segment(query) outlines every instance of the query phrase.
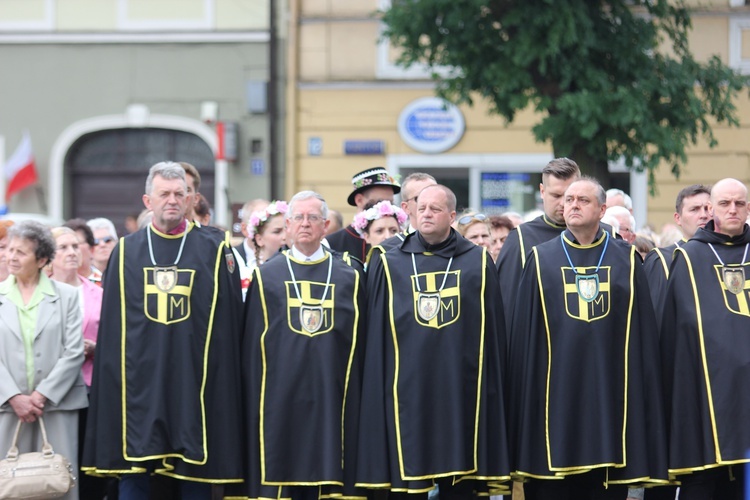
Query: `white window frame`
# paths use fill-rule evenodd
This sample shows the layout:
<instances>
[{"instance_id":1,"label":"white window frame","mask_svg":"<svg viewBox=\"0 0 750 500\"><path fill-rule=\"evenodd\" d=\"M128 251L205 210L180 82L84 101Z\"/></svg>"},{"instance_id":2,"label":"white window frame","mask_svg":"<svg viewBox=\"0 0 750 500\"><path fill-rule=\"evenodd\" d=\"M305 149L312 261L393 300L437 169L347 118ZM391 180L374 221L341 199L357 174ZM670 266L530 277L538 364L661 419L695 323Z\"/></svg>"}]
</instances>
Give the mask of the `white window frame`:
<instances>
[{"instance_id":1,"label":"white window frame","mask_svg":"<svg viewBox=\"0 0 750 500\"><path fill-rule=\"evenodd\" d=\"M8 32L35 31L33 32L44 31L53 31L55 27L56 9L56 5L55 0L44 0L44 17L39 19L20 21L0 21L0 31Z\"/></svg>"},{"instance_id":2,"label":"white window frame","mask_svg":"<svg viewBox=\"0 0 750 500\"><path fill-rule=\"evenodd\" d=\"M750 17L746 16L729 18L729 65L743 74L750 74L750 59L742 59L742 43L743 31L747 31L750 36Z\"/></svg>"},{"instance_id":3,"label":"white window frame","mask_svg":"<svg viewBox=\"0 0 750 500\"><path fill-rule=\"evenodd\" d=\"M376 79L389 80L430 80L433 72L443 77L449 77L450 68L442 66L431 70L426 64L413 64L408 69L397 65L390 60L391 45L389 40L382 37L386 26L381 22L379 27L377 45L376 74ZM382 11L390 8L391 4L391 0L378 0L378 9Z\"/></svg>"}]
</instances>

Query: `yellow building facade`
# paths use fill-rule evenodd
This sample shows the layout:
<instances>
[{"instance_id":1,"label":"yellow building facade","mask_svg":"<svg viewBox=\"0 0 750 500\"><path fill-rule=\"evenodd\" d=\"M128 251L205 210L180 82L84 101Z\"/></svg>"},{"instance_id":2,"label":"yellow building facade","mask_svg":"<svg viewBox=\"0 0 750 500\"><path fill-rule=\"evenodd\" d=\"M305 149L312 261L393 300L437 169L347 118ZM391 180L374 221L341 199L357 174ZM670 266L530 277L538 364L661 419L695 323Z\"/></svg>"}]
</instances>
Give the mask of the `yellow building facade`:
<instances>
[{"instance_id":1,"label":"yellow building facade","mask_svg":"<svg viewBox=\"0 0 750 500\"><path fill-rule=\"evenodd\" d=\"M488 212L527 211L538 206L538 172L553 156L551 144L535 142L531 129L538 119L531 111L519 113L513 123L507 126L501 117L489 115L487 105L479 101L472 107L463 106L450 113L440 113L431 101L419 101L434 96L434 87L425 68L400 68L395 65L395 52L380 36L382 28L376 12L389 6L388 0L290 0L290 13L287 104L286 196L304 188L319 191L333 208L342 211L347 222L355 212L346 203L352 175L373 166L385 166L392 174L404 176L412 171L428 171L457 192L460 205ZM710 150L704 141L689 149L689 157L679 180L674 178L665 164L657 173L657 196L649 196L647 177L611 164L617 186L631 193L638 227L647 223L656 228L672 220L675 196L682 187L695 183L709 183L728 176L750 181L750 101L746 92L737 102L741 124L740 128L714 127L719 146ZM716 53L724 62L744 72L750 72L750 9L740 0L690 1L694 6L691 49L701 61Z\"/></svg>"}]
</instances>

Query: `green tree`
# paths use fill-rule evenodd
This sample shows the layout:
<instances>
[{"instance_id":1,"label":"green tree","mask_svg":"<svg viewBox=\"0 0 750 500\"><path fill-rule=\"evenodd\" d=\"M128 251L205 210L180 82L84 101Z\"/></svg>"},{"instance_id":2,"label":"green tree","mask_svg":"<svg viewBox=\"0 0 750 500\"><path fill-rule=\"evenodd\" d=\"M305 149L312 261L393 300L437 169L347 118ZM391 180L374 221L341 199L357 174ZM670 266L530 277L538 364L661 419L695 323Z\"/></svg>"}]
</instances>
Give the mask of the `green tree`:
<instances>
[{"instance_id":1,"label":"green tree","mask_svg":"<svg viewBox=\"0 0 750 500\"><path fill-rule=\"evenodd\" d=\"M418 63L428 64L437 83L437 95L452 102L472 104L476 97L488 100L491 111L512 122L517 112L531 106L542 114L532 131L538 141L551 141L555 156L568 156L576 160L584 171L608 184L607 161L623 158L628 168L647 169L653 182L653 170L662 160L668 163L676 177L686 160L686 148L703 136L713 148L717 143L710 124L721 123L738 126L733 100L748 81L714 56L704 63L696 61L689 48L687 39L691 24L690 12L681 1L649 0L392 0L391 8L381 14L385 25L384 35L401 53L398 63L405 67ZM437 68L448 67L448 75L438 76Z\"/></svg>"}]
</instances>

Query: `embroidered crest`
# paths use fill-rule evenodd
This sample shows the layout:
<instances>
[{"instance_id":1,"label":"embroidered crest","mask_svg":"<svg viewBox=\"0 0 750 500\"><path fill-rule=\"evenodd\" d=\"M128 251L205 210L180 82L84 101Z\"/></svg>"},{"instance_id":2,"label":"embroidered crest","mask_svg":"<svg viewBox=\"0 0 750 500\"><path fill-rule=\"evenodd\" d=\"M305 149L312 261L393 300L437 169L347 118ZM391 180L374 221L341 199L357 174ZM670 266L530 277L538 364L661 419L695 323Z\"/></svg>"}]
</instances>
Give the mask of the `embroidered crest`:
<instances>
[{"instance_id":1,"label":"embroidered crest","mask_svg":"<svg viewBox=\"0 0 750 500\"><path fill-rule=\"evenodd\" d=\"M144 268L144 310L146 317L155 322L167 325L183 321L189 318L191 313L191 296L195 270L179 269L175 267L162 268L156 267L154 268Z\"/></svg>"},{"instance_id":2,"label":"embroidered crest","mask_svg":"<svg viewBox=\"0 0 750 500\"><path fill-rule=\"evenodd\" d=\"M229 270L230 274L234 273L234 272L236 268L236 261L234 255L234 254L231 250L226 253L225 254L225 258L228 270Z\"/></svg>"},{"instance_id":3,"label":"embroidered crest","mask_svg":"<svg viewBox=\"0 0 750 500\"><path fill-rule=\"evenodd\" d=\"M459 318L461 309L460 282L460 271L448 271L447 276L445 271L422 273L411 276L414 309L416 320L420 325L439 329L455 322ZM445 277L445 283L442 290L438 291L443 282Z\"/></svg>"},{"instance_id":4,"label":"embroidered crest","mask_svg":"<svg viewBox=\"0 0 750 500\"><path fill-rule=\"evenodd\" d=\"M729 292L738 295L743 291L745 284L745 275L743 267L722 267L721 272L724 284Z\"/></svg>"},{"instance_id":5,"label":"embroidered crest","mask_svg":"<svg viewBox=\"0 0 750 500\"><path fill-rule=\"evenodd\" d=\"M610 310L610 266L601 266L596 273L596 267L576 267L577 273L570 267L561 268L562 273L564 297L567 314L572 318L583 321L590 322L606 317Z\"/></svg>"}]
</instances>

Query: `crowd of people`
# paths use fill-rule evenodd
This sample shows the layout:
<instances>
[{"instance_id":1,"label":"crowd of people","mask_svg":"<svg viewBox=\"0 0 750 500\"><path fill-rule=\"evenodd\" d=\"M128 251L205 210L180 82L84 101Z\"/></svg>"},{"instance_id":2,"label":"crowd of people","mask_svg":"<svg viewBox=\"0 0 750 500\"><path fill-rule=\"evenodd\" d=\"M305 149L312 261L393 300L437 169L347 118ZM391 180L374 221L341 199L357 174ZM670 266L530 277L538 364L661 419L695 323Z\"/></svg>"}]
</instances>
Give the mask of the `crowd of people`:
<instances>
[{"instance_id":1,"label":"crowd of people","mask_svg":"<svg viewBox=\"0 0 750 500\"><path fill-rule=\"evenodd\" d=\"M574 161L558 157L542 168L541 212L524 218L518 214L488 215L470 209L457 214L456 195L427 173L413 173L400 183L379 167L355 174L347 202L358 211L348 226L315 191L300 191L286 201L251 200L242 208L242 241L234 247L226 232L206 223L198 170L186 162L153 164L145 181L144 211L129 235L119 238L112 221L75 219L51 229L33 221L0 224L0 449L7 449L19 418L24 424L18 442L21 452L39 449L42 437L35 422L43 417L51 444L69 459L80 480L64 499L199 499L230 498L316 500L326 498L463 499L512 494L514 500L617 499L725 500L743 498L750 431L745 430L750 408L745 386L750 373L750 282L746 276L750 241L747 186L735 179L685 187L677 196L674 218L680 239L637 230L629 196L620 190L606 191L597 180L583 175Z\"/></svg>"}]
</instances>

